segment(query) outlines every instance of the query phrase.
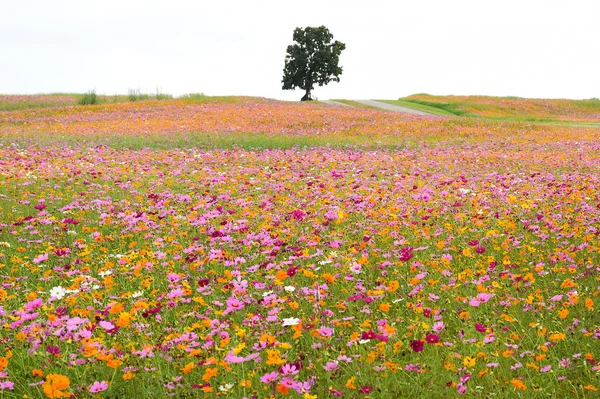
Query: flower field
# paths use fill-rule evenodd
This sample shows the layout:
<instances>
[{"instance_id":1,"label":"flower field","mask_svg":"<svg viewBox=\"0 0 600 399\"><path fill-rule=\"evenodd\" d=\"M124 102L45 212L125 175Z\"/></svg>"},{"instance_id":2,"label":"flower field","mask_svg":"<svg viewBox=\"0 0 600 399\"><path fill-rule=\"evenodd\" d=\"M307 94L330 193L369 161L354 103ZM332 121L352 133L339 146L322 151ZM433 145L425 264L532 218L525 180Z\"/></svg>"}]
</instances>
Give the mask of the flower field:
<instances>
[{"instance_id":1,"label":"flower field","mask_svg":"<svg viewBox=\"0 0 600 399\"><path fill-rule=\"evenodd\" d=\"M470 115L497 118L505 118L539 120L548 120L578 122L600 122L600 100L596 99L582 100L558 99L532 99L512 97L466 96L436 96L424 94L410 95L407 100L423 101L427 103L449 106L453 110Z\"/></svg>"},{"instance_id":2,"label":"flower field","mask_svg":"<svg viewBox=\"0 0 600 399\"><path fill-rule=\"evenodd\" d=\"M244 98L220 102L148 101L87 107L74 106L0 112L0 398L123 397L317 398L506 397L516 398L599 397L600 391L600 129L578 127L541 126L466 119L410 116L378 111Z\"/></svg>"}]
</instances>

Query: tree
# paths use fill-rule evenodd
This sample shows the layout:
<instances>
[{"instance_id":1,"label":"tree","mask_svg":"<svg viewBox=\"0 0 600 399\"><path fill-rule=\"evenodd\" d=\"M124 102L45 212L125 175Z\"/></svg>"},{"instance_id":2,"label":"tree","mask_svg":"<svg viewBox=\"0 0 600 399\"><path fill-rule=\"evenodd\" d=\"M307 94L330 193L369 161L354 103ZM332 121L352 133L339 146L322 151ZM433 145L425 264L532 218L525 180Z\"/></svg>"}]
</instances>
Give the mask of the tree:
<instances>
[{"instance_id":1,"label":"tree","mask_svg":"<svg viewBox=\"0 0 600 399\"><path fill-rule=\"evenodd\" d=\"M311 92L316 84L323 86L331 81L340 82L339 77L342 73L342 69L339 65L339 56L345 48L345 44L338 41L332 42L333 36L325 26L316 27L296 28L293 35L294 44L287 47L287 53L285 61L282 90L292 90L297 87L306 91L301 101L312 100Z\"/></svg>"}]
</instances>

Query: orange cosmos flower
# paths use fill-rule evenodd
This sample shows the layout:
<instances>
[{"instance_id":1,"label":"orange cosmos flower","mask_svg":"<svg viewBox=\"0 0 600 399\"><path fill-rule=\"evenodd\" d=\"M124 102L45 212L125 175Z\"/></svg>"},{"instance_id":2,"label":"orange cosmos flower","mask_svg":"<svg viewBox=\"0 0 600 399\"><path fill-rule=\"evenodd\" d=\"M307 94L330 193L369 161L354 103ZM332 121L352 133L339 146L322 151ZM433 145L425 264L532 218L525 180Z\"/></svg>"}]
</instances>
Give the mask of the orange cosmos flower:
<instances>
[{"instance_id":1,"label":"orange cosmos flower","mask_svg":"<svg viewBox=\"0 0 600 399\"><path fill-rule=\"evenodd\" d=\"M513 379L512 378L511 383L516 389L521 390L526 390L527 386L521 381L517 379Z\"/></svg>"},{"instance_id":2,"label":"orange cosmos flower","mask_svg":"<svg viewBox=\"0 0 600 399\"><path fill-rule=\"evenodd\" d=\"M44 392L48 398L56 398L69 397L72 395L67 392L62 391L68 389L70 384L70 380L66 376L57 374L50 374L46 376L46 380L42 386Z\"/></svg>"}]
</instances>

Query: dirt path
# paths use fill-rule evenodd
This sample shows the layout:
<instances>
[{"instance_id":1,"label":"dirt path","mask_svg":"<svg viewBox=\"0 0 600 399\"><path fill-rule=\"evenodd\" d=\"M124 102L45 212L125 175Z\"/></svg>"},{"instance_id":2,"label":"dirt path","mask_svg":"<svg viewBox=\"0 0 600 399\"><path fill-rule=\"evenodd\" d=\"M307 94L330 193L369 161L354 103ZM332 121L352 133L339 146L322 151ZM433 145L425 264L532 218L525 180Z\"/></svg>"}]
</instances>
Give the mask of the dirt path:
<instances>
[{"instance_id":1,"label":"dirt path","mask_svg":"<svg viewBox=\"0 0 600 399\"><path fill-rule=\"evenodd\" d=\"M326 104L333 105L346 106L346 107L350 106L350 105L343 103L331 100L320 100L318 101Z\"/></svg>"},{"instance_id":2,"label":"dirt path","mask_svg":"<svg viewBox=\"0 0 600 399\"><path fill-rule=\"evenodd\" d=\"M355 102L374 107L386 110L406 113L418 115L432 115L434 114L427 113L422 111L400 106L382 102L373 100L354 100Z\"/></svg>"}]
</instances>

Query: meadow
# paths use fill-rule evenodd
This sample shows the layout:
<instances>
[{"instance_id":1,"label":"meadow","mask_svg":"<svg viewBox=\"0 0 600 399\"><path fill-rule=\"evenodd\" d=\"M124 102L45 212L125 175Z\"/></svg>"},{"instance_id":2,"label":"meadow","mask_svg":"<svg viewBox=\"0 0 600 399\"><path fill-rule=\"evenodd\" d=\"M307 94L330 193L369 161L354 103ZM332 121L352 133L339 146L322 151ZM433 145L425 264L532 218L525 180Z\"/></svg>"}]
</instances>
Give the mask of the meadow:
<instances>
[{"instance_id":1,"label":"meadow","mask_svg":"<svg viewBox=\"0 0 600 399\"><path fill-rule=\"evenodd\" d=\"M600 128L546 125L476 118L422 117L375 110L238 97L208 97L112 103L86 106L17 107L0 114L0 398L123 397L294 398L516 398L599 397L600 357Z\"/></svg>"},{"instance_id":2,"label":"meadow","mask_svg":"<svg viewBox=\"0 0 600 399\"><path fill-rule=\"evenodd\" d=\"M468 96L438 96L426 94L416 94L397 100L403 105L412 105L430 107L435 111L460 116L468 116L517 121L567 123L586 123L600 126L600 100L596 98L584 100L558 99L533 99L514 97Z\"/></svg>"}]
</instances>

